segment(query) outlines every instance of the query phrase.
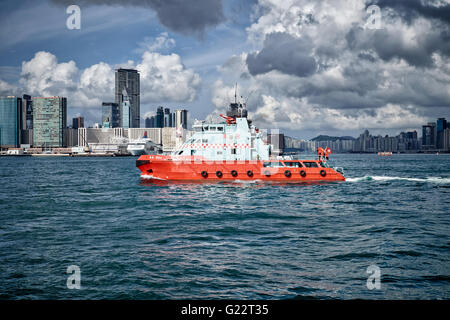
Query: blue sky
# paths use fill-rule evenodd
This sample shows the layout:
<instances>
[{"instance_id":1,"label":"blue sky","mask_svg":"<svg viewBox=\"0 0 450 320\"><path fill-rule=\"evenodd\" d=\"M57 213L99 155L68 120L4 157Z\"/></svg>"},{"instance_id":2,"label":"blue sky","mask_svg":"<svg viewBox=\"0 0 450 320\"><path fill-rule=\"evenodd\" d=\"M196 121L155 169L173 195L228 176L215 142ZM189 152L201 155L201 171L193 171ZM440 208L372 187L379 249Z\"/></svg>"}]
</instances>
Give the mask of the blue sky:
<instances>
[{"instance_id":1,"label":"blue sky","mask_svg":"<svg viewBox=\"0 0 450 320\"><path fill-rule=\"evenodd\" d=\"M19 93L68 95L69 118L79 114L84 115L89 125L100 121L100 102L114 98L109 78L113 69L119 66L138 67L142 75L141 118L161 105L174 108L181 106L189 110L191 119L215 116L223 110L232 97L234 83L239 82L240 95L247 97L250 115L260 127L280 129L290 135L302 138L310 138L318 134L355 135L367 128L374 133L393 134L406 130L419 129L420 125L439 116L450 118L449 49L439 37L449 31L449 21L418 1L412 0L410 8L402 7L402 1L372 1L380 5L384 19L382 29L373 31L362 27L367 17L365 10L371 1L330 1L294 0L225 1L219 0L171 1L111 1L115 5L97 5L107 1L95 0L96 5L88 5L86 1L74 1L81 7L81 30L69 30L66 26L66 0L36 1L6 1L0 3L0 94ZM448 2L443 1L439 11L448 10ZM386 44L381 46L373 38Z\"/></svg>"}]
</instances>

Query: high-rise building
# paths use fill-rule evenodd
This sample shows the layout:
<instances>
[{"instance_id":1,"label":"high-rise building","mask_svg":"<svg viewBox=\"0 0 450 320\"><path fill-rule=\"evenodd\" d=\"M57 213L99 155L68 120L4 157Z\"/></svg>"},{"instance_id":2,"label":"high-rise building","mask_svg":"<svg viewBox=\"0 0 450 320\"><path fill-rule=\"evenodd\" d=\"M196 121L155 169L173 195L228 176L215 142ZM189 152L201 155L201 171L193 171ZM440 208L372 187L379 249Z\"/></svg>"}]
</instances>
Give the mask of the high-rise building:
<instances>
[{"instance_id":1,"label":"high-rise building","mask_svg":"<svg viewBox=\"0 0 450 320\"><path fill-rule=\"evenodd\" d=\"M157 109L156 114L155 120L156 119L155 127L159 128L163 128L164 126L164 108L161 106L160 105Z\"/></svg>"},{"instance_id":2,"label":"high-rise building","mask_svg":"<svg viewBox=\"0 0 450 320\"><path fill-rule=\"evenodd\" d=\"M137 70L131 69L116 69L115 76L115 101L121 109L124 101L124 89L128 97L130 108L129 116L131 116L130 121L130 127L136 128L140 128L140 76ZM119 113L123 116L123 110Z\"/></svg>"},{"instance_id":3,"label":"high-rise building","mask_svg":"<svg viewBox=\"0 0 450 320\"><path fill-rule=\"evenodd\" d=\"M154 121L155 123L155 117L153 116L149 117L148 116L145 120L145 128L154 128L155 126Z\"/></svg>"},{"instance_id":4,"label":"high-rise building","mask_svg":"<svg viewBox=\"0 0 450 320\"><path fill-rule=\"evenodd\" d=\"M22 99L18 97L10 96L0 98L0 147L19 147L21 140L22 118Z\"/></svg>"},{"instance_id":5,"label":"high-rise building","mask_svg":"<svg viewBox=\"0 0 450 320\"><path fill-rule=\"evenodd\" d=\"M436 147L439 149L444 149L444 145L443 136L444 131L447 127L447 122L445 118L438 118L437 122L436 123Z\"/></svg>"},{"instance_id":6,"label":"high-rise building","mask_svg":"<svg viewBox=\"0 0 450 320\"><path fill-rule=\"evenodd\" d=\"M427 123L429 124L423 126L422 129L422 148L425 149L432 149L436 148L436 123Z\"/></svg>"},{"instance_id":7,"label":"high-rise building","mask_svg":"<svg viewBox=\"0 0 450 320\"><path fill-rule=\"evenodd\" d=\"M72 128L74 129L83 128L84 126L84 118L80 116L77 117L72 119Z\"/></svg>"},{"instance_id":8,"label":"high-rise building","mask_svg":"<svg viewBox=\"0 0 450 320\"><path fill-rule=\"evenodd\" d=\"M64 146L64 129L66 128L67 118L67 99L64 97L33 97L33 145L39 147L60 147Z\"/></svg>"},{"instance_id":9,"label":"high-rise building","mask_svg":"<svg viewBox=\"0 0 450 320\"><path fill-rule=\"evenodd\" d=\"M129 97L126 92L125 88L123 93L122 112L122 128L123 128L127 129L132 127L132 117L133 111L132 113Z\"/></svg>"},{"instance_id":10,"label":"high-rise building","mask_svg":"<svg viewBox=\"0 0 450 320\"><path fill-rule=\"evenodd\" d=\"M24 130L29 129L33 129L33 118L32 99L30 95L28 95L24 94L22 98L22 129Z\"/></svg>"},{"instance_id":11,"label":"high-rise building","mask_svg":"<svg viewBox=\"0 0 450 320\"><path fill-rule=\"evenodd\" d=\"M103 102L102 105L102 126L105 128L113 128L120 127L120 108L118 104L117 103L109 102Z\"/></svg>"},{"instance_id":12,"label":"high-rise building","mask_svg":"<svg viewBox=\"0 0 450 320\"><path fill-rule=\"evenodd\" d=\"M172 127L172 119L170 111L170 108L165 108L164 111L164 127Z\"/></svg>"},{"instance_id":13,"label":"high-rise building","mask_svg":"<svg viewBox=\"0 0 450 320\"><path fill-rule=\"evenodd\" d=\"M446 126L448 127L443 131L443 135L442 139L443 141L443 149L446 151L450 151L450 127Z\"/></svg>"},{"instance_id":14,"label":"high-rise building","mask_svg":"<svg viewBox=\"0 0 450 320\"><path fill-rule=\"evenodd\" d=\"M187 110L183 109L177 109L179 110L175 110L175 127L178 128L181 126L182 128L187 129Z\"/></svg>"}]
</instances>

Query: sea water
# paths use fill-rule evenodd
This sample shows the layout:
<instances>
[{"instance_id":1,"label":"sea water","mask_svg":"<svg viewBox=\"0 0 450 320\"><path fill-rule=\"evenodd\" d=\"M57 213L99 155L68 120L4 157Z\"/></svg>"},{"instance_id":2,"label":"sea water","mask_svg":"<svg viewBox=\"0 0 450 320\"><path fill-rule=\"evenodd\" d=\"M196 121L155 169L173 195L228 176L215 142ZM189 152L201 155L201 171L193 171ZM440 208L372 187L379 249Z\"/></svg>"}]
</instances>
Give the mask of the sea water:
<instances>
[{"instance_id":1,"label":"sea water","mask_svg":"<svg viewBox=\"0 0 450 320\"><path fill-rule=\"evenodd\" d=\"M310 184L226 183L175 183L140 179L134 157L114 158L59 158L1 157L0 162L0 299L170 299L194 298L271 299L450 299L450 155L396 155L385 157L374 155L333 154L331 165L344 167L347 182ZM79 267L78 290L70 286L73 267L67 273L70 266Z\"/></svg>"}]
</instances>

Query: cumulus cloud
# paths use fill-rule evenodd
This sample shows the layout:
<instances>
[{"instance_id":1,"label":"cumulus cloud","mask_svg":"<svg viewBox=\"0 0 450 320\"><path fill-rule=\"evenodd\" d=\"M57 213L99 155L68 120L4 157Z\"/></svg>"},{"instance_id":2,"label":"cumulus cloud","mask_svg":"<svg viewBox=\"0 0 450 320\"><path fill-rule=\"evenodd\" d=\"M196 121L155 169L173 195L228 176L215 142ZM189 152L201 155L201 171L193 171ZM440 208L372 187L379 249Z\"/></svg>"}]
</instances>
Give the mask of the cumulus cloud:
<instances>
[{"instance_id":1,"label":"cumulus cloud","mask_svg":"<svg viewBox=\"0 0 450 320\"><path fill-rule=\"evenodd\" d=\"M222 2L221 0L198 0L194 1L176 0L85 0L52 0L53 3L66 6L73 4L77 4L81 6L103 5L133 6L151 9L155 11L161 24L173 31L184 34L201 34L209 27L213 27L219 24L225 20Z\"/></svg>"},{"instance_id":2,"label":"cumulus cloud","mask_svg":"<svg viewBox=\"0 0 450 320\"><path fill-rule=\"evenodd\" d=\"M76 100L71 103L76 103L81 106L101 106L101 102L114 101L114 95L115 79L114 70L108 63L101 62L85 69L81 74L77 90L74 99Z\"/></svg>"},{"instance_id":3,"label":"cumulus cloud","mask_svg":"<svg viewBox=\"0 0 450 320\"><path fill-rule=\"evenodd\" d=\"M156 51L172 49L176 45L176 41L172 38L170 38L167 32L162 32L159 36L155 38L149 37L145 37L144 40L139 43L138 44L138 48L134 51L138 53L143 53L147 51Z\"/></svg>"},{"instance_id":4,"label":"cumulus cloud","mask_svg":"<svg viewBox=\"0 0 450 320\"><path fill-rule=\"evenodd\" d=\"M286 33L278 33L272 33L267 35L265 40L263 49L257 53L252 53L247 56L247 63L250 74L255 75L265 73L274 70L278 70L284 73L295 75L301 77L309 76L315 72L317 68L317 64L315 60L311 55L312 51L310 39L301 37L296 38Z\"/></svg>"},{"instance_id":5,"label":"cumulus cloud","mask_svg":"<svg viewBox=\"0 0 450 320\"><path fill-rule=\"evenodd\" d=\"M36 96L63 96L68 98L69 105L77 108L100 107L102 102L114 100L115 74L115 67L101 61L83 70L79 70L74 61L64 62L59 62L56 56L49 52L41 51L36 53L32 59L23 62L20 81L21 89L0 79L0 95L19 95L26 93ZM128 68L136 68L140 73L141 95L141 104L157 102L190 102L196 99L198 91L201 85L201 77L191 69L186 68L183 64L180 56L176 54L164 55L159 53L146 51L143 55L141 60L136 66L132 60L125 63Z\"/></svg>"},{"instance_id":6,"label":"cumulus cloud","mask_svg":"<svg viewBox=\"0 0 450 320\"><path fill-rule=\"evenodd\" d=\"M339 110L311 104L304 98L283 97L278 99L271 96L262 95L262 102L260 106L254 113L253 118L260 126L269 128L274 126L280 128L284 128L294 130L357 130L362 128L383 129L420 127L426 120L426 118L418 115L414 107L409 106L406 108L398 105L388 104L371 112L365 109L353 110L349 112L345 110Z\"/></svg>"},{"instance_id":7,"label":"cumulus cloud","mask_svg":"<svg viewBox=\"0 0 450 320\"><path fill-rule=\"evenodd\" d=\"M0 80L0 96L7 96L9 95L20 96L19 88L6 82L2 80Z\"/></svg>"},{"instance_id":8,"label":"cumulus cloud","mask_svg":"<svg viewBox=\"0 0 450 320\"><path fill-rule=\"evenodd\" d=\"M250 75L244 90L254 93L248 104L251 118L261 126L275 126L292 130L308 129L313 130L317 129L355 130L367 128L410 128L417 127L430 120L423 116L450 107L450 57L449 25L444 15L449 5L447 1L420 2L415 0L407 18L400 8L410 3L403 1L379 1L382 11L381 29L376 30L365 27L368 16L366 9L370 2L359 0L314 1L310 0L259 0L252 17L253 22L247 29L248 38L256 50L247 53L245 61ZM232 83L218 80L212 88L212 101L216 106L225 103L224 92L218 85L229 88ZM223 75L235 66L227 62L220 69ZM445 9L438 14L436 8Z\"/></svg>"},{"instance_id":9,"label":"cumulus cloud","mask_svg":"<svg viewBox=\"0 0 450 320\"><path fill-rule=\"evenodd\" d=\"M22 69L20 83L28 93L35 95L41 95L48 96L57 95L66 96L75 91L77 86L76 81L78 73L78 69L75 62L71 61L62 63L58 63L56 56L48 52L41 51L36 53L34 57L30 61L22 62Z\"/></svg>"},{"instance_id":10,"label":"cumulus cloud","mask_svg":"<svg viewBox=\"0 0 450 320\"><path fill-rule=\"evenodd\" d=\"M197 92L200 88L201 82L200 76L191 69L187 69L182 63L179 55L173 53L169 55L164 55L154 52L145 52L142 58L142 62L135 67L140 72L141 80L141 100L151 102L163 101L186 102L191 102L196 98Z\"/></svg>"}]
</instances>

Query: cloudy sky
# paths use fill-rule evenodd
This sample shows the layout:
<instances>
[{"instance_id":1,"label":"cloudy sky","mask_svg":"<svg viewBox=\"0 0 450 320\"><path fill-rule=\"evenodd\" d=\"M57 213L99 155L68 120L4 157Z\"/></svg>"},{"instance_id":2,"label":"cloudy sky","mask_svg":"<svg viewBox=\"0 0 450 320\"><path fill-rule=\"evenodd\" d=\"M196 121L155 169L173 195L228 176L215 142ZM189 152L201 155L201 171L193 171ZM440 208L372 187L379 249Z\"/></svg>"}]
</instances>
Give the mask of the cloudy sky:
<instances>
[{"instance_id":1,"label":"cloudy sky","mask_svg":"<svg viewBox=\"0 0 450 320\"><path fill-rule=\"evenodd\" d=\"M357 136L363 129L382 134L395 134L401 131L420 128L422 124L440 117L450 118L450 0L333 0L327 1L305 0L128 0L51 0L47 1L3 0L0 5L0 95L28 93L37 96L59 95L68 97L68 116L83 115L89 125L101 121L101 102L114 100L114 69L118 67L136 67L141 73L141 116L151 115L159 104L173 108L183 107L189 110L191 119L214 119L234 98L234 84L238 82L238 95L247 101L250 116L260 128L278 128L289 135L300 138L310 138L320 134ZM67 7L76 3L81 9L81 28L69 30L66 25Z\"/></svg>"}]
</instances>

